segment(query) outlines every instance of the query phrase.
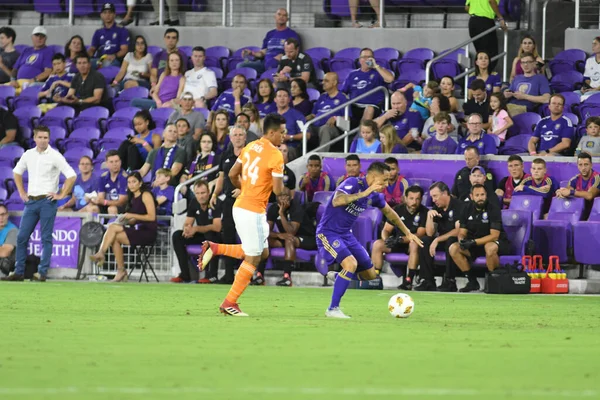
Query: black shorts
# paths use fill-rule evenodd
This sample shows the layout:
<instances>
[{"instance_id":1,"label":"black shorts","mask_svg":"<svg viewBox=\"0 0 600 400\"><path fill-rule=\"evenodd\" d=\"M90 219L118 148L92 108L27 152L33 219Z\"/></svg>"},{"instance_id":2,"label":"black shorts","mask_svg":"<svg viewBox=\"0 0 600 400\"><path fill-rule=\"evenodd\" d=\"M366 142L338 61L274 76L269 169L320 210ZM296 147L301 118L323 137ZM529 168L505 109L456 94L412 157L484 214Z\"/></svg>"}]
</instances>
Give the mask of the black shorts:
<instances>
[{"instance_id":1,"label":"black shorts","mask_svg":"<svg viewBox=\"0 0 600 400\"><path fill-rule=\"evenodd\" d=\"M300 243L299 248L305 250L317 250L316 237L317 236L299 236L297 237Z\"/></svg>"},{"instance_id":2,"label":"black shorts","mask_svg":"<svg viewBox=\"0 0 600 400\"><path fill-rule=\"evenodd\" d=\"M510 244L507 240L494 241L498 246L498 256L510 254ZM485 246L475 246L469 250L470 254L471 254L470 258L474 260L479 257L486 257L485 250Z\"/></svg>"},{"instance_id":3,"label":"black shorts","mask_svg":"<svg viewBox=\"0 0 600 400\"><path fill-rule=\"evenodd\" d=\"M409 244L403 243L396 245L395 246L391 248L391 253L396 253L409 254Z\"/></svg>"},{"instance_id":4,"label":"black shorts","mask_svg":"<svg viewBox=\"0 0 600 400\"><path fill-rule=\"evenodd\" d=\"M99 205L99 213L102 214L108 214L108 210L109 206ZM126 212L125 211L125 206L120 206L118 207L117 208L119 214Z\"/></svg>"}]
</instances>

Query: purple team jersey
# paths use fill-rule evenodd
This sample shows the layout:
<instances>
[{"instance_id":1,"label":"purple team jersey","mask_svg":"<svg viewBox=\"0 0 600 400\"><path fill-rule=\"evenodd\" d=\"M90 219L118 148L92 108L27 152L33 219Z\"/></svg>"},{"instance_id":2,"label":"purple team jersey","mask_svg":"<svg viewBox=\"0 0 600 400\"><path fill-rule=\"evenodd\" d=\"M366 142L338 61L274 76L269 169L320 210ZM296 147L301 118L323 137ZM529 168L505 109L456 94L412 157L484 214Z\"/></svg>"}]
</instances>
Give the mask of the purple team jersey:
<instances>
[{"instance_id":1,"label":"purple team jersey","mask_svg":"<svg viewBox=\"0 0 600 400\"><path fill-rule=\"evenodd\" d=\"M127 195L127 173L122 170L118 173L116 181L112 181L110 175L109 171L104 172L100 177L98 184L98 193L105 193L105 200L118 200L120 195Z\"/></svg>"},{"instance_id":2,"label":"purple team jersey","mask_svg":"<svg viewBox=\"0 0 600 400\"><path fill-rule=\"evenodd\" d=\"M55 81L62 81L71 82L75 75L74 73L65 73L61 76L55 75L50 75L43 86L41 91L47 91ZM50 95L50 99L51 98L58 93L62 98L66 96L69 90L69 87L60 85L57 85L54 89Z\"/></svg>"},{"instance_id":3,"label":"purple team jersey","mask_svg":"<svg viewBox=\"0 0 600 400\"><path fill-rule=\"evenodd\" d=\"M231 88L221 94L213 105L210 111L217 111L221 109L226 110L229 114L229 124L232 125L235 121L235 98L233 97ZM243 95L240 98L240 107L242 107L251 100L247 97Z\"/></svg>"},{"instance_id":4,"label":"purple team jersey","mask_svg":"<svg viewBox=\"0 0 600 400\"><path fill-rule=\"evenodd\" d=\"M443 141L439 141L435 135L425 140L422 146L421 154L455 154L457 146L457 143L453 139L449 137Z\"/></svg>"},{"instance_id":5,"label":"purple team jersey","mask_svg":"<svg viewBox=\"0 0 600 400\"><path fill-rule=\"evenodd\" d=\"M549 82L544 75L537 74L530 77L526 77L523 75L517 75L514 79L510 87L510 91L517 92L534 96L539 96L550 92ZM532 111L537 104L527 100L521 100L514 98L510 98L510 104L522 105L526 106L528 111Z\"/></svg>"},{"instance_id":6,"label":"purple team jersey","mask_svg":"<svg viewBox=\"0 0 600 400\"><path fill-rule=\"evenodd\" d=\"M259 112L260 119L261 118L263 118L268 114L277 112L277 107L275 103L273 102L264 102L266 103L261 103L255 104L256 107Z\"/></svg>"},{"instance_id":7,"label":"purple team jersey","mask_svg":"<svg viewBox=\"0 0 600 400\"><path fill-rule=\"evenodd\" d=\"M351 100L377 87L385 86L386 84L380 73L373 69L371 69L366 72L359 69L350 72L344 83L342 91L348 94ZM357 104L378 106L384 102L384 91L379 91L360 100Z\"/></svg>"},{"instance_id":8,"label":"purple team jersey","mask_svg":"<svg viewBox=\"0 0 600 400\"><path fill-rule=\"evenodd\" d=\"M413 129L417 129L420 133L422 126L422 120L419 112L412 110L407 110L404 114L390 119L386 122L392 125L396 130L399 138L402 139Z\"/></svg>"},{"instance_id":9,"label":"purple team jersey","mask_svg":"<svg viewBox=\"0 0 600 400\"><path fill-rule=\"evenodd\" d=\"M285 118L286 122L287 135L293 135L301 133L300 127L298 126L297 121L301 121L302 123L306 122L305 118L303 114L297 110L292 108L290 108L283 114L280 115ZM286 144L289 146L295 147L299 145L302 141L293 140L295 141L288 141Z\"/></svg>"},{"instance_id":10,"label":"purple team jersey","mask_svg":"<svg viewBox=\"0 0 600 400\"><path fill-rule=\"evenodd\" d=\"M339 91L334 98L330 97L328 93L323 93L314 104L312 112L316 117L328 112L333 109L348 101L348 100L345 94ZM328 118L323 118L325 119L316 122L312 125L319 127L327 123ZM332 115L333 116L344 116L344 111L343 109Z\"/></svg>"},{"instance_id":11,"label":"purple team jersey","mask_svg":"<svg viewBox=\"0 0 600 400\"><path fill-rule=\"evenodd\" d=\"M26 48L17 60L13 68L17 70L17 79L32 79L43 72L47 68L52 69L52 58L55 52L51 48L44 46L43 48L35 50L33 47Z\"/></svg>"},{"instance_id":12,"label":"purple team jersey","mask_svg":"<svg viewBox=\"0 0 600 400\"><path fill-rule=\"evenodd\" d=\"M471 146L476 147L481 155L493 155L497 154L497 149L495 141L493 137L488 134L484 132L478 140L472 141L468 140L468 137L462 138L459 141L458 146L456 150L456 154L462 155L467 147Z\"/></svg>"},{"instance_id":13,"label":"purple team jersey","mask_svg":"<svg viewBox=\"0 0 600 400\"><path fill-rule=\"evenodd\" d=\"M276 56L284 53L284 43L289 38L294 38L300 41L298 34L293 30L288 27L280 31L276 29L269 31L266 35L263 41L262 49L266 49L265 60L265 69L277 68L279 61L275 59Z\"/></svg>"},{"instance_id":14,"label":"purple team jersey","mask_svg":"<svg viewBox=\"0 0 600 400\"><path fill-rule=\"evenodd\" d=\"M97 190L98 186L98 177L92 174L92 175L87 181L83 181L81 174L82 173L78 173L73 188L72 192L75 199L75 204L73 208L76 210L79 210L87 205L87 201L84 196L86 193L88 194L93 192Z\"/></svg>"},{"instance_id":15,"label":"purple team jersey","mask_svg":"<svg viewBox=\"0 0 600 400\"><path fill-rule=\"evenodd\" d=\"M152 192L156 198L163 196L165 196L167 200L165 202L158 206L157 211L158 215L172 215L172 208L174 197L174 192L175 188L172 186L168 186L164 190L159 187L153 187Z\"/></svg>"},{"instance_id":16,"label":"purple team jersey","mask_svg":"<svg viewBox=\"0 0 600 400\"><path fill-rule=\"evenodd\" d=\"M574 130L571 120L564 116L559 117L558 119L553 121L550 116L544 118L537 124L533 134L533 136L539 139L537 152L542 152L550 149L558 144L565 138L573 140Z\"/></svg>"},{"instance_id":17,"label":"purple team jersey","mask_svg":"<svg viewBox=\"0 0 600 400\"><path fill-rule=\"evenodd\" d=\"M96 30L93 36L91 46L97 49L94 56L99 57L103 55L111 55L116 54L120 51L120 47L124 45L129 46L129 33L127 29L117 26L116 23L110 28L103 27Z\"/></svg>"}]
</instances>

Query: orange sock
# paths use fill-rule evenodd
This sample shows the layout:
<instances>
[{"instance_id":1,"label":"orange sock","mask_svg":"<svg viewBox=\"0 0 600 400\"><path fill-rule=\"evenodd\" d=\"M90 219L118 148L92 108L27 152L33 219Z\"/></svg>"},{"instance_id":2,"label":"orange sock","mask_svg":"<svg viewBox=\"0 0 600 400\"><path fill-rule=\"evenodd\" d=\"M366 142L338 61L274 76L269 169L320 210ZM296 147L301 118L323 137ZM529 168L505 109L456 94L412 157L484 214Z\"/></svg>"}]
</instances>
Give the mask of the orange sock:
<instances>
[{"instance_id":1,"label":"orange sock","mask_svg":"<svg viewBox=\"0 0 600 400\"><path fill-rule=\"evenodd\" d=\"M233 303L237 303L237 301L249 284L256 269L257 268L245 261L243 261L238 270L233 284L231 288L226 297L226 300Z\"/></svg>"},{"instance_id":2,"label":"orange sock","mask_svg":"<svg viewBox=\"0 0 600 400\"><path fill-rule=\"evenodd\" d=\"M233 245L231 244L214 244L217 245L213 249L213 255L220 255L227 256L233 258L240 259L244 259L245 255L240 244Z\"/></svg>"}]
</instances>

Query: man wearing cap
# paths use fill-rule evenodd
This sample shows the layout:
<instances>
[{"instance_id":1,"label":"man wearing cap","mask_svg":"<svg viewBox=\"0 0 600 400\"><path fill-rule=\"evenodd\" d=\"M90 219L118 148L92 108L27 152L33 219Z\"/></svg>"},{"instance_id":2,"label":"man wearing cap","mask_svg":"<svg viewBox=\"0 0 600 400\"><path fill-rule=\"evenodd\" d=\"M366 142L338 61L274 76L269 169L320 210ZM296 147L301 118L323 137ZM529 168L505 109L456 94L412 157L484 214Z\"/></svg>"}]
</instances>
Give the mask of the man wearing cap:
<instances>
[{"instance_id":1,"label":"man wearing cap","mask_svg":"<svg viewBox=\"0 0 600 400\"><path fill-rule=\"evenodd\" d=\"M452 196L459 199L469 198L471 186L470 177L472 169L480 164L480 154L477 147L469 146L464 150L464 157L466 165L456 173L452 189ZM485 173L486 178L484 186L486 187L488 193L494 193L494 175L489 171Z\"/></svg>"},{"instance_id":2,"label":"man wearing cap","mask_svg":"<svg viewBox=\"0 0 600 400\"><path fill-rule=\"evenodd\" d=\"M187 120L193 134L194 140L199 141L203 130L205 128L206 122L204 115L199 112L194 110L194 95L190 92L184 92L180 102L180 107L173 112L168 119L167 123L171 123L175 124L181 117Z\"/></svg>"},{"instance_id":3,"label":"man wearing cap","mask_svg":"<svg viewBox=\"0 0 600 400\"><path fill-rule=\"evenodd\" d=\"M87 51L89 56L92 57L92 66L95 67L99 62L103 66L110 66L108 65L120 66L121 61L128 51L129 45L129 33L127 29L119 26L115 23L115 6L111 3L104 3L101 10L101 18L103 22L103 27L96 30L93 36L91 45Z\"/></svg>"},{"instance_id":4,"label":"man wearing cap","mask_svg":"<svg viewBox=\"0 0 600 400\"><path fill-rule=\"evenodd\" d=\"M36 26L32 33L32 40L33 46L25 49L18 59L13 68L10 84L17 89L17 94L27 86L37 85L41 86L52 72L52 58L54 53L52 49L46 46L47 32L43 26Z\"/></svg>"},{"instance_id":5,"label":"man wearing cap","mask_svg":"<svg viewBox=\"0 0 600 400\"><path fill-rule=\"evenodd\" d=\"M499 206L500 204L498 197L491 187L490 185L485 186L486 180L487 182L486 172L484 168L480 166L474 166L471 170L469 177L469 181L472 187L477 184L485 187L487 195L487 201ZM459 198L459 200L466 202L472 201L470 194Z\"/></svg>"}]
</instances>

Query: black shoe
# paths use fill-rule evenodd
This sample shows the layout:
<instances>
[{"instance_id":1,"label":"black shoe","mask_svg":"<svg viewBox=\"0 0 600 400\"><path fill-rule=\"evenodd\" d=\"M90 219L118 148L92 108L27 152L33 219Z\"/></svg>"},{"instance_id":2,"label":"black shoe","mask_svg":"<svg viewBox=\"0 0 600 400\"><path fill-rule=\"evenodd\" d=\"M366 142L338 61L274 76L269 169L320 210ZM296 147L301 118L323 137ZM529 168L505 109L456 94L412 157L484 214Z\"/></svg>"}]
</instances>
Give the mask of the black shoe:
<instances>
[{"instance_id":1,"label":"black shoe","mask_svg":"<svg viewBox=\"0 0 600 400\"><path fill-rule=\"evenodd\" d=\"M438 288L437 286L437 291L444 292L457 292L458 290L456 285L456 281L453 279L444 279L442 283Z\"/></svg>"},{"instance_id":2,"label":"black shoe","mask_svg":"<svg viewBox=\"0 0 600 400\"><path fill-rule=\"evenodd\" d=\"M292 286L292 282L291 279L287 278L288 277L283 277L283 278L275 284L278 286L285 286L290 287Z\"/></svg>"},{"instance_id":3,"label":"black shoe","mask_svg":"<svg viewBox=\"0 0 600 400\"><path fill-rule=\"evenodd\" d=\"M398 286L398 289L408 291L412 290L413 285L411 284L413 283L405 278L402 284Z\"/></svg>"},{"instance_id":4,"label":"black shoe","mask_svg":"<svg viewBox=\"0 0 600 400\"><path fill-rule=\"evenodd\" d=\"M416 291L437 291L437 286L436 288L435 282L428 280L422 280L419 285L415 286L414 289Z\"/></svg>"},{"instance_id":5,"label":"black shoe","mask_svg":"<svg viewBox=\"0 0 600 400\"><path fill-rule=\"evenodd\" d=\"M14 274L14 273L10 275L5 277L0 278L0 280L5 281L24 281L24 276L19 274Z\"/></svg>"},{"instance_id":6,"label":"black shoe","mask_svg":"<svg viewBox=\"0 0 600 400\"><path fill-rule=\"evenodd\" d=\"M266 282L263 276L262 275L258 275L251 281L250 285L257 286L262 286L266 285Z\"/></svg>"},{"instance_id":7,"label":"black shoe","mask_svg":"<svg viewBox=\"0 0 600 400\"><path fill-rule=\"evenodd\" d=\"M217 284L222 284L231 285L233 283L234 279L229 277L223 276L225 277L223 277L217 281Z\"/></svg>"},{"instance_id":8,"label":"black shoe","mask_svg":"<svg viewBox=\"0 0 600 400\"><path fill-rule=\"evenodd\" d=\"M469 281L464 287L459 290L459 292L464 293L468 292L479 291L480 290L480 286L478 282L476 281Z\"/></svg>"},{"instance_id":9,"label":"black shoe","mask_svg":"<svg viewBox=\"0 0 600 400\"><path fill-rule=\"evenodd\" d=\"M169 20L167 21L165 21L165 25L174 26L179 26L180 24L179 20L172 20L174 21Z\"/></svg>"}]
</instances>

